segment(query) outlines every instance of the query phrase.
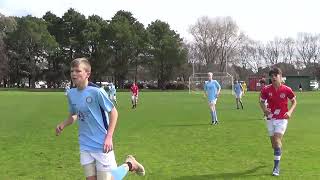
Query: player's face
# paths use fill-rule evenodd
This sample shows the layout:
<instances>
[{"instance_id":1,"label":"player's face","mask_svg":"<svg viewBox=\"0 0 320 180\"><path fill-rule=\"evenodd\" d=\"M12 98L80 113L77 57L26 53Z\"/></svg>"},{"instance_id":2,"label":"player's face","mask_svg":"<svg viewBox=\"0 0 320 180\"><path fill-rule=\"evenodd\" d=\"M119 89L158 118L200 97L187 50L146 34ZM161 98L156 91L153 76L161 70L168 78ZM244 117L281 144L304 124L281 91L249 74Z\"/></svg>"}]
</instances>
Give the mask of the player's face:
<instances>
[{"instance_id":1,"label":"player's face","mask_svg":"<svg viewBox=\"0 0 320 180\"><path fill-rule=\"evenodd\" d=\"M80 64L80 65L76 67L72 67L71 70L71 77L72 81L77 87L81 86L86 83L90 75L90 73L85 70L85 66L84 64Z\"/></svg>"},{"instance_id":2,"label":"player's face","mask_svg":"<svg viewBox=\"0 0 320 180\"><path fill-rule=\"evenodd\" d=\"M277 84L281 83L282 77L280 74L272 74L270 77L272 81L273 84L277 83L275 84Z\"/></svg>"},{"instance_id":3,"label":"player's face","mask_svg":"<svg viewBox=\"0 0 320 180\"><path fill-rule=\"evenodd\" d=\"M212 80L212 75L210 74L208 74L208 80Z\"/></svg>"}]
</instances>

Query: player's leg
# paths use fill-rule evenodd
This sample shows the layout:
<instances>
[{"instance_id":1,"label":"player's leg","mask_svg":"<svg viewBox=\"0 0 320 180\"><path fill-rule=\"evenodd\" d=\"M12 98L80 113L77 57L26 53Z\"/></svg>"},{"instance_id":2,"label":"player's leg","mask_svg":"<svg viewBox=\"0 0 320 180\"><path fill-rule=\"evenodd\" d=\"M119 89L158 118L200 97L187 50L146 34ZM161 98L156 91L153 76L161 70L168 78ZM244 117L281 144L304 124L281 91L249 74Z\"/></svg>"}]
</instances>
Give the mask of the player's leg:
<instances>
[{"instance_id":1,"label":"player's leg","mask_svg":"<svg viewBox=\"0 0 320 180\"><path fill-rule=\"evenodd\" d=\"M240 93L239 96L239 100L242 110L243 108L242 95L244 94Z\"/></svg>"},{"instance_id":2,"label":"player's leg","mask_svg":"<svg viewBox=\"0 0 320 180\"><path fill-rule=\"evenodd\" d=\"M237 93L236 95L236 106L238 110L239 108L239 99Z\"/></svg>"},{"instance_id":3,"label":"player's leg","mask_svg":"<svg viewBox=\"0 0 320 180\"><path fill-rule=\"evenodd\" d=\"M80 162L84 170L85 176L86 176L86 180L96 180L97 176L96 169L96 164L94 159L89 153L85 151L81 151L80 154Z\"/></svg>"},{"instance_id":4,"label":"player's leg","mask_svg":"<svg viewBox=\"0 0 320 180\"><path fill-rule=\"evenodd\" d=\"M272 143L274 151L274 162L273 175L275 176L279 176L280 172L280 163L282 152L282 139L287 127L287 120L274 120L274 134L272 137Z\"/></svg>"},{"instance_id":5,"label":"player's leg","mask_svg":"<svg viewBox=\"0 0 320 180\"><path fill-rule=\"evenodd\" d=\"M138 95L136 95L135 98L135 108L137 106L138 102Z\"/></svg>"},{"instance_id":6,"label":"player's leg","mask_svg":"<svg viewBox=\"0 0 320 180\"><path fill-rule=\"evenodd\" d=\"M212 120L212 124L217 124L218 122L218 120L216 110L215 103L216 105L216 99L214 100L209 102L209 107L211 115Z\"/></svg>"},{"instance_id":7,"label":"player's leg","mask_svg":"<svg viewBox=\"0 0 320 180\"><path fill-rule=\"evenodd\" d=\"M117 166L115 158L114 151L111 151L107 153L91 153L91 154L94 158L96 162L97 178L97 180L118 180L118 178L117 177L113 177L112 172L113 169L117 169ZM122 178L124 177L126 173L125 173L123 177Z\"/></svg>"},{"instance_id":8,"label":"player's leg","mask_svg":"<svg viewBox=\"0 0 320 180\"><path fill-rule=\"evenodd\" d=\"M135 96L133 94L131 97L132 106L132 110L135 106L134 107L135 102Z\"/></svg>"},{"instance_id":9,"label":"player's leg","mask_svg":"<svg viewBox=\"0 0 320 180\"><path fill-rule=\"evenodd\" d=\"M140 176L144 176L145 175L145 171L143 165L140 164L132 155L128 155L125 162L120 166L114 168L114 167L110 169L106 164L111 164L107 162L102 162L105 164L97 164L97 180L121 180L127 175L129 171L134 172L138 175ZM97 162L101 163L98 161L97 161Z\"/></svg>"}]
</instances>

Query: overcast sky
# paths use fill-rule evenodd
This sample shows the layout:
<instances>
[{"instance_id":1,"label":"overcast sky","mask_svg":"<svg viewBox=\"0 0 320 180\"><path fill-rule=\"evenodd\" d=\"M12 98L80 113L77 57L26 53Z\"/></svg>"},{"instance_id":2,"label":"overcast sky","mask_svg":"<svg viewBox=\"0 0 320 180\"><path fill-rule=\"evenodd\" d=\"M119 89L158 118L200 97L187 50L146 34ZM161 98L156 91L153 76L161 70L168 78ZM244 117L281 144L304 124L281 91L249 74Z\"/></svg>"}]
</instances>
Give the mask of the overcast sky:
<instances>
[{"instance_id":1,"label":"overcast sky","mask_svg":"<svg viewBox=\"0 0 320 180\"><path fill-rule=\"evenodd\" d=\"M71 7L75 9L86 16L94 14L101 16L105 19L110 19L119 10L123 10L130 11L137 20L141 22L146 26L157 19L166 22L183 37L190 40L191 36L188 31L190 25L195 24L196 20L203 16L213 17L222 16L231 16L237 23L241 31L243 31L253 39L264 41L272 40L276 37L291 37L295 38L298 32L320 33L320 0L0 0L0 13L7 15L22 16L30 14L41 18L48 10L60 17Z\"/></svg>"}]
</instances>

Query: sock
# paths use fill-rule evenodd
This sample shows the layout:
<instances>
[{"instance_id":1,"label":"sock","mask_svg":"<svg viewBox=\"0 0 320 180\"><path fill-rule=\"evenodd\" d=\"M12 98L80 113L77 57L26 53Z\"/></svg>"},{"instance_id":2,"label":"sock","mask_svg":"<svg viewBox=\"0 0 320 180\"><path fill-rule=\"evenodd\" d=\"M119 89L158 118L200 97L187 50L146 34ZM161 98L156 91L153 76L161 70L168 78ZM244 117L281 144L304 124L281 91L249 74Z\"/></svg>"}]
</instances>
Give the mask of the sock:
<instances>
[{"instance_id":1,"label":"sock","mask_svg":"<svg viewBox=\"0 0 320 180\"><path fill-rule=\"evenodd\" d=\"M281 148L277 148L279 147L275 148L274 149L274 168L279 168L280 161L281 157Z\"/></svg>"},{"instance_id":2,"label":"sock","mask_svg":"<svg viewBox=\"0 0 320 180\"><path fill-rule=\"evenodd\" d=\"M210 111L211 117L211 121L214 122L215 120L214 115L214 111Z\"/></svg>"},{"instance_id":3,"label":"sock","mask_svg":"<svg viewBox=\"0 0 320 180\"><path fill-rule=\"evenodd\" d=\"M241 100L240 99L240 103L243 110L243 104Z\"/></svg>"},{"instance_id":4,"label":"sock","mask_svg":"<svg viewBox=\"0 0 320 180\"><path fill-rule=\"evenodd\" d=\"M118 168L112 170L111 172L113 177L114 177L114 180L121 180L125 177L128 172L128 169L124 166L126 165L124 165L117 167Z\"/></svg>"},{"instance_id":5,"label":"sock","mask_svg":"<svg viewBox=\"0 0 320 180\"><path fill-rule=\"evenodd\" d=\"M214 121L218 122L218 120L216 111L217 110L213 111Z\"/></svg>"}]
</instances>

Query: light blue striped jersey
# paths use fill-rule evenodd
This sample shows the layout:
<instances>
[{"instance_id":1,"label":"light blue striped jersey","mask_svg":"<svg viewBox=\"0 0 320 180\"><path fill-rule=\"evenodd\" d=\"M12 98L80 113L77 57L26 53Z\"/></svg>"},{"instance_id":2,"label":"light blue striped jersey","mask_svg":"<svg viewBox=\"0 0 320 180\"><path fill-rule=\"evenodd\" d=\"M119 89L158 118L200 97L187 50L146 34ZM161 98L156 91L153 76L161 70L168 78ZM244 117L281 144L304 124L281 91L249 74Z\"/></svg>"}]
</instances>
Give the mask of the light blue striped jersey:
<instances>
[{"instance_id":1,"label":"light blue striped jersey","mask_svg":"<svg viewBox=\"0 0 320 180\"><path fill-rule=\"evenodd\" d=\"M212 81L206 81L204 87L204 91L206 91L208 96L208 101L212 101L216 99L217 97L218 90L222 88L221 87L219 83L215 80L210 80Z\"/></svg>"},{"instance_id":2,"label":"light blue striped jersey","mask_svg":"<svg viewBox=\"0 0 320 180\"><path fill-rule=\"evenodd\" d=\"M79 139L80 151L99 152L103 152L103 146L109 123L108 113L115 107L109 99L106 91L93 83L89 83L87 87L83 90L79 90L75 88L70 89L68 93L69 111L72 114L78 114L79 135Z\"/></svg>"}]
</instances>

